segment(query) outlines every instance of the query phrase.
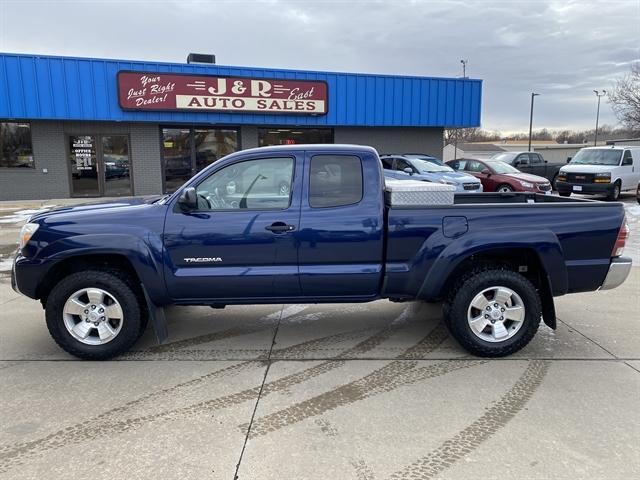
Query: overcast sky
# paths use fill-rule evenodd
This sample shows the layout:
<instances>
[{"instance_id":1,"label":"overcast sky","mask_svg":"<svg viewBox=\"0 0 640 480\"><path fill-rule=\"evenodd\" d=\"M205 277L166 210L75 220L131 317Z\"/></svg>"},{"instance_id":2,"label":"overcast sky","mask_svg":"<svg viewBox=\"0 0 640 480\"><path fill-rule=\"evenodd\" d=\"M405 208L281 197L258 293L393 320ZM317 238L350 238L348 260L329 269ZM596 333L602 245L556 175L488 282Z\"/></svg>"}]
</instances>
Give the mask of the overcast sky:
<instances>
[{"instance_id":1,"label":"overcast sky","mask_svg":"<svg viewBox=\"0 0 640 480\"><path fill-rule=\"evenodd\" d=\"M534 114L534 128L593 128L595 121L596 99L593 89L610 89L616 78L628 71L630 63L640 58L640 0L576 1L483 1L479 0L435 1L334 1L271 0L259 1L201 1L179 0L128 1L0 0L0 51L183 62L188 52L215 53L219 64L357 72L439 76L461 76L461 59L468 59L467 75L484 80L482 127L507 132L528 130L530 92L538 92ZM601 106L601 124L617 124L606 100Z\"/></svg>"}]
</instances>

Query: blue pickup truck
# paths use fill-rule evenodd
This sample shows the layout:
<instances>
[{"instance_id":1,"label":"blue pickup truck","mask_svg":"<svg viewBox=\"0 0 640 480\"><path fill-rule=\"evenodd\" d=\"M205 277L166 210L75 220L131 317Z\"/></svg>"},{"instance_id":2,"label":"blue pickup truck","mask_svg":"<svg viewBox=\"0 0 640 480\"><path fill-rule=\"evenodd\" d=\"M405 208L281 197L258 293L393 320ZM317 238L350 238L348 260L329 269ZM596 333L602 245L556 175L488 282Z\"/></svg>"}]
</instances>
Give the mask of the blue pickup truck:
<instances>
[{"instance_id":1,"label":"blue pickup truck","mask_svg":"<svg viewBox=\"0 0 640 480\"><path fill-rule=\"evenodd\" d=\"M632 261L621 256L628 233L622 205L528 193L451 194L450 204L395 203L385 183L380 158L373 148L350 145L297 145L260 148L233 153L205 169L172 194L164 197L125 199L111 203L61 208L33 216L23 228L12 274L12 285L18 292L42 302L50 335L65 351L84 359L109 359L130 349L151 321L160 342L168 338L163 307L170 305L206 305L218 308L235 304L369 302L374 300L443 302L443 316L453 336L471 353L481 356L504 356L523 348L534 336L541 320L555 329L554 296L616 287L626 280Z\"/></svg>"}]
</instances>

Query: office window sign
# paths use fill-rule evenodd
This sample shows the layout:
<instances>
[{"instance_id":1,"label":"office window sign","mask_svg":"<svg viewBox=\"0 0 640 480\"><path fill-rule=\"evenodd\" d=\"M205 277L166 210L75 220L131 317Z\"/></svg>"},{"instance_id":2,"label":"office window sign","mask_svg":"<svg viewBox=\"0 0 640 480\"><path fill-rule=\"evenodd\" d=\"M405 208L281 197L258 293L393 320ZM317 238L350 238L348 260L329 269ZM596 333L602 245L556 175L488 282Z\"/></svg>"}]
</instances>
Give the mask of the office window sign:
<instances>
[{"instance_id":1,"label":"office window sign","mask_svg":"<svg viewBox=\"0 0 640 480\"><path fill-rule=\"evenodd\" d=\"M94 161L96 153L94 140L94 136L73 136L71 139L71 154L75 164L75 169L78 171L89 170L93 170L94 166Z\"/></svg>"},{"instance_id":2,"label":"office window sign","mask_svg":"<svg viewBox=\"0 0 640 480\"><path fill-rule=\"evenodd\" d=\"M239 77L229 77L120 71L118 77L119 105L124 110L161 111L177 110L194 112L257 113L307 115L323 115L327 113L328 103L328 85L322 81L263 79Z\"/></svg>"}]
</instances>

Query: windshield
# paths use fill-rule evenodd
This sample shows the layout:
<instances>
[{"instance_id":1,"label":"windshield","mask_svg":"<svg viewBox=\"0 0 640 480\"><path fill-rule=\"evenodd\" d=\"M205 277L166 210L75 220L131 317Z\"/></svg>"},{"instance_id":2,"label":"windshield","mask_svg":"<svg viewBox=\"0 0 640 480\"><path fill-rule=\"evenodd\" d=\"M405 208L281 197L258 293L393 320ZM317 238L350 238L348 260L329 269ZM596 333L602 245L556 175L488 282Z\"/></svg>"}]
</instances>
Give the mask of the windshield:
<instances>
[{"instance_id":1,"label":"windshield","mask_svg":"<svg viewBox=\"0 0 640 480\"><path fill-rule=\"evenodd\" d=\"M488 166L492 169L498 174L506 174L521 173L520 171L508 164L501 161L492 161L494 160L486 162Z\"/></svg>"},{"instance_id":2,"label":"windshield","mask_svg":"<svg viewBox=\"0 0 640 480\"><path fill-rule=\"evenodd\" d=\"M490 158L493 160L496 160L505 162L509 163L514 159L516 154L510 153L500 153L502 154L497 154Z\"/></svg>"},{"instance_id":3,"label":"windshield","mask_svg":"<svg viewBox=\"0 0 640 480\"><path fill-rule=\"evenodd\" d=\"M570 164L608 165L618 165L620 161L622 150L602 149L582 149L571 159Z\"/></svg>"},{"instance_id":4,"label":"windshield","mask_svg":"<svg viewBox=\"0 0 640 480\"><path fill-rule=\"evenodd\" d=\"M451 167L444 165L438 165L429 161L418 159L412 159L414 166L419 169L420 172L430 172L428 173L437 172L455 172Z\"/></svg>"}]
</instances>

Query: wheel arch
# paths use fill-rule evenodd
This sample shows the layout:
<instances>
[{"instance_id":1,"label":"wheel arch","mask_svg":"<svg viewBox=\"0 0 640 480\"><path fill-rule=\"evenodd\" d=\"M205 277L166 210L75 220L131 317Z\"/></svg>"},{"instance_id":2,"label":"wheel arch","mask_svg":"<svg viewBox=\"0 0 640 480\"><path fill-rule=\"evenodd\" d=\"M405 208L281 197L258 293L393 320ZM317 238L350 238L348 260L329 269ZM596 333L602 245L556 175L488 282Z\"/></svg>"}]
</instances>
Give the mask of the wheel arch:
<instances>
[{"instance_id":1,"label":"wheel arch","mask_svg":"<svg viewBox=\"0 0 640 480\"><path fill-rule=\"evenodd\" d=\"M140 283L140 277L127 256L121 253L110 253L108 254L81 254L69 256L58 261L45 275L39 283L36 289L36 297L45 305L50 292L60 280L69 275L76 272L94 269L103 270L115 270L123 272L132 279L137 287Z\"/></svg>"},{"instance_id":2,"label":"wheel arch","mask_svg":"<svg viewBox=\"0 0 640 480\"><path fill-rule=\"evenodd\" d=\"M536 248L531 246L532 241L527 244L513 245L486 245L473 251L466 252L452 259L441 255L429 272L417 296L422 299L431 300L442 299L460 277L475 270L479 270L498 267L514 271L521 274L530 280L537 288L543 304L543 314L545 323L554 329L556 325L554 301L554 294L559 295L567 292L568 277L561 250L558 243L546 245L544 255Z\"/></svg>"}]
</instances>

